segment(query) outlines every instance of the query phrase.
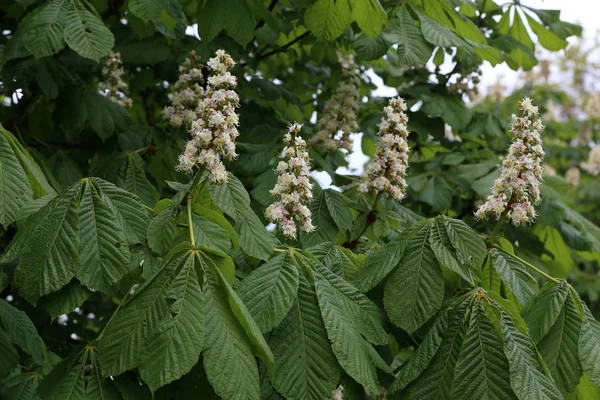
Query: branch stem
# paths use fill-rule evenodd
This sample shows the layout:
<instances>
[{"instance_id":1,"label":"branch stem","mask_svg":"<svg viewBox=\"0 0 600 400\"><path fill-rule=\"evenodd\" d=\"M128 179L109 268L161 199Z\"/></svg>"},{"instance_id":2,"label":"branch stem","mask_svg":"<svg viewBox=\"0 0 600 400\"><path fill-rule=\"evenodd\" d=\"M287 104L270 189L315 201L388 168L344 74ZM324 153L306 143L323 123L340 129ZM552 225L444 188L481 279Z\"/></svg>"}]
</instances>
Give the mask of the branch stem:
<instances>
[{"instance_id":1,"label":"branch stem","mask_svg":"<svg viewBox=\"0 0 600 400\"><path fill-rule=\"evenodd\" d=\"M191 194L188 193L187 200L187 212L189 231L190 237L190 241L193 247L194 245L195 247L195 238L193 229L192 216L192 201Z\"/></svg>"}]
</instances>

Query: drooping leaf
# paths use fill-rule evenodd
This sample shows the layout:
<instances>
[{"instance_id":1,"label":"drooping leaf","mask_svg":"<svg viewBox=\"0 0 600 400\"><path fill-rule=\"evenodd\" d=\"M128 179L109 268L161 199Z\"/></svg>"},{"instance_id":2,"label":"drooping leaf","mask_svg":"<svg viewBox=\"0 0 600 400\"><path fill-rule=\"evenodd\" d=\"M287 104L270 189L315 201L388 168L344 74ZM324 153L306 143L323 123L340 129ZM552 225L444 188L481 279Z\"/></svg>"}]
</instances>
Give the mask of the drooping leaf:
<instances>
[{"instance_id":1,"label":"drooping leaf","mask_svg":"<svg viewBox=\"0 0 600 400\"><path fill-rule=\"evenodd\" d=\"M358 272L361 258L346 248L328 243L323 243L307 250L315 257L326 267L346 281L353 282L357 273Z\"/></svg>"},{"instance_id":2,"label":"drooping leaf","mask_svg":"<svg viewBox=\"0 0 600 400\"><path fill-rule=\"evenodd\" d=\"M581 305L583 309L583 319L580 332L578 352L579 357L583 370L591 382L592 382L598 387L600 387L600 323L595 320L587 306L581 301Z\"/></svg>"},{"instance_id":3,"label":"drooping leaf","mask_svg":"<svg viewBox=\"0 0 600 400\"><path fill-rule=\"evenodd\" d=\"M50 315L51 319L54 320L60 315L67 314L73 311L78 307L82 305L85 300L87 300L91 292L75 280L72 280L70 283L64 286L59 290L41 298L40 301L44 306Z\"/></svg>"},{"instance_id":4,"label":"drooping leaf","mask_svg":"<svg viewBox=\"0 0 600 400\"><path fill-rule=\"evenodd\" d=\"M398 14L398 19L391 20L388 24L384 32L384 36L386 40L392 43L398 44L398 54L400 61L403 65L412 65L425 64L430 57L433 49L425 40L421 32L410 15L406 5L402 5Z\"/></svg>"},{"instance_id":5,"label":"drooping leaf","mask_svg":"<svg viewBox=\"0 0 600 400\"><path fill-rule=\"evenodd\" d=\"M68 46L84 57L97 61L108 54L114 46L114 37L112 33L95 15L79 6L74 6L74 8L67 13L65 20L64 39Z\"/></svg>"},{"instance_id":6,"label":"drooping leaf","mask_svg":"<svg viewBox=\"0 0 600 400\"><path fill-rule=\"evenodd\" d=\"M242 183L232 174L228 172L228 180L225 184L219 185L213 184L209 184L209 190L211 198L219 207L223 212L238 222L242 220L248 209L250 202L250 198Z\"/></svg>"},{"instance_id":7,"label":"drooping leaf","mask_svg":"<svg viewBox=\"0 0 600 400\"><path fill-rule=\"evenodd\" d=\"M39 335L36 328L25 312L14 307L4 300L0 300L0 326L6 335L10 338L12 342L16 344L26 352L31 355L35 363L41 365L44 361L45 346L43 341Z\"/></svg>"},{"instance_id":8,"label":"drooping leaf","mask_svg":"<svg viewBox=\"0 0 600 400\"><path fill-rule=\"evenodd\" d=\"M499 250L495 249L491 253L491 266L498 274L501 279L510 289L513 294L518 298L522 305L527 304L534 296L537 289L537 282L533 276L528 272L522 264L508 254Z\"/></svg>"},{"instance_id":9,"label":"drooping leaf","mask_svg":"<svg viewBox=\"0 0 600 400\"><path fill-rule=\"evenodd\" d=\"M238 227L240 244L241 249L247 254L253 257L263 260L268 260L272 254L275 244L274 238L271 233L266 230L266 228L252 209L248 208L246 211L241 217Z\"/></svg>"},{"instance_id":10,"label":"drooping leaf","mask_svg":"<svg viewBox=\"0 0 600 400\"><path fill-rule=\"evenodd\" d=\"M198 244L211 249L226 252L228 252L231 247L231 243L229 234L227 231L217 224L193 213L192 216L192 221L194 228L194 233L195 239Z\"/></svg>"},{"instance_id":11,"label":"drooping leaf","mask_svg":"<svg viewBox=\"0 0 600 400\"><path fill-rule=\"evenodd\" d=\"M568 285L564 282L557 283L549 282L541 289L533 300L527 305L523 311L523 317L527 324L530 330L531 337L535 343L539 343L542 338L547 334L550 329L555 323L562 310L564 304L568 293Z\"/></svg>"},{"instance_id":12,"label":"drooping leaf","mask_svg":"<svg viewBox=\"0 0 600 400\"><path fill-rule=\"evenodd\" d=\"M321 315L316 294L304 276L300 275L297 300L292 306L288 314L278 327L274 329L269 339L269 345L273 351L275 361L277 368L271 380L275 389L286 397L293 400L308 399L319 399L329 396L334 389L339 379L340 369L331 347Z\"/></svg>"},{"instance_id":13,"label":"drooping leaf","mask_svg":"<svg viewBox=\"0 0 600 400\"><path fill-rule=\"evenodd\" d=\"M239 287L239 294L261 331L266 332L279 325L288 313L297 295L298 287L298 268L294 259L289 253L285 252L278 255L256 269L247 277L243 279Z\"/></svg>"},{"instance_id":14,"label":"drooping leaf","mask_svg":"<svg viewBox=\"0 0 600 400\"><path fill-rule=\"evenodd\" d=\"M351 22L350 4L346 1L322 0L318 0L313 4L307 8L304 17L307 26L315 36L323 40L331 41L339 37Z\"/></svg>"},{"instance_id":15,"label":"drooping leaf","mask_svg":"<svg viewBox=\"0 0 600 400\"><path fill-rule=\"evenodd\" d=\"M37 58L47 57L56 53L65 46L65 41L63 37L63 32L65 28L69 7L69 3L62 0L53 0L35 10L27 27L27 29L23 37L23 42L26 48Z\"/></svg>"},{"instance_id":16,"label":"drooping leaf","mask_svg":"<svg viewBox=\"0 0 600 400\"><path fill-rule=\"evenodd\" d=\"M369 0L365 1L357 0L351 0L350 3L352 19L355 20L358 25L367 36L374 38L380 33L382 27L387 21L387 14L379 2L379 0Z\"/></svg>"},{"instance_id":17,"label":"drooping leaf","mask_svg":"<svg viewBox=\"0 0 600 400\"><path fill-rule=\"evenodd\" d=\"M177 226L176 225L176 218L178 211L176 207L167 207L166 209L158 213L150 222L148 226L147 236L148 244L153 250L160 254L163 254L169 250L174 240Z\"/></svg>"},{"instance_id":18,"label":"drooping leaf","mask_svg":"<svg viewBox=\"0 0 600 400\"><path fill-rule=\"evenodd\" d=\"M0 379L4 379L14 371L18 367L19 363L19 355L16 350L11 344L8 338L5 334L1 328L0 331L0 353L2 356L0 359Z\"/></svg>"}]
</instances>

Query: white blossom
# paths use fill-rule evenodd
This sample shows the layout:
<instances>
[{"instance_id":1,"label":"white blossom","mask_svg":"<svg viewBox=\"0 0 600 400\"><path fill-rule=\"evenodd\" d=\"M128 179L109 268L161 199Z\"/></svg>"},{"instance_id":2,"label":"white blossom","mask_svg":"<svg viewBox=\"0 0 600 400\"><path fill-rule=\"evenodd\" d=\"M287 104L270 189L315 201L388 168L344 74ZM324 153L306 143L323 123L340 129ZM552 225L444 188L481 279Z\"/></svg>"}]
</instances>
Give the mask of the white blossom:
<instances>
[{"instance_id":1,"label":"white blossom","mask_svg":"<svg viewBox=\"0 0 600 400\"><path fill-rule=\"evenodd\" d=\"M120 53L110 52L102 70L103 80L100 84L101 93L107 97L111 101L124 107L132 107L132 100L127 96L128 85L123 79L124 71L122 65L121 57Z\"/></svg>"},{"instance_id":2,"label":"white blossom","mask_svg":"<svg viewBox=\"0 0 600 400\"><path fill-rule=\"evenodd\" d=\"M600 175L600 145L597 145L591 149L588 156L588 161L581 164L582 168L590 174L596 176Z\"/></svg>"},{"instance_id":3,"label":"white blossom","mask_svg":"<svg viewBox=\"0 0 600 400\"><path fill-rule=\"evenodd\" d=\"M585 105L584 110L587 115L589 119L600 119L600 93L593 93L588 98Z\"/></svg>"},{"instance_id":4,"label":"white blossom","mask_svg":"<svg viewBox=\"0 0 600 400\"><path fill-rule=\"evenodd\" d=\"M292 238L296 237L298 229L307 233L315 230L311 218L311 212L307 206L313 196L312 192L313 186L309 181L310 169L310 161L305 142L299 135L302 125L294 122L290 127L288 132L284 137L284 141L287 145L282 151L281 156L284 160L280 161L275 170L278 175L277 181L271 192L275 202L268 206L265 212L266 219L276 224L285 236Z\"/></svg>"},{"instance_id":5,"label":"white blossom","mask_svg":"<svg viewBox=\"0 0 600 400\"><path fill-rule=\"evenodd\" d=\"M581 172L580 172L579 168L574 166L574 167L569 168L565 173L565 179L569 184L570 186L574 187L579 185L581 176Z\"/></svg>"},{"instance_id":6,"label":"white blossom","mask_svg":"<svg viewBox=\"0 0 600 400\"><path fill-rule=\"evenodd\" d=\"M540 184L542 180L543 168L541 164L545 155L542 146L542 141L540 135L544 128L541 121L538 117L538 107L533 106L529 98L525 98L520 102L521 118L513 114L511 125L514 136L507 155L504 159L500 177L494 183L486 202L479 207L475 214L478 219L484 220L492 216L498 220L505 214L516 225L522 225L532 221L536 216L534 205L540 201Z\"/></svg>"},{"instance_id":7,"label":"white blossom","mask_svg":"<svg viewBox=\"0 0 600 400\"><path fill-rule=\"evenodd\" d=\"M173 86L173 91L169 96L171 104L163 110L163 117L173 126L179 127L183 124L188 128L198 119L197 108L204 94L203 84L204 80L202 71L203 65L199 63L199 58L194 51L191 51L188 58L179 66L179 76L177 81Z\"/></svg>"},{"instance_id":8,"label":"white blossom","mask_svg":"<svg viewBox=\"0 0 600 400\"><path fill-rule=\"evenodd\" d=\"M231 57L220 49L207 63L208 69L214 73L207 81L207 87L194 111L196 117L191 123L191 133L192 137L188 142L184 153L180 156L178 169L190 173L195 163L205 168L210 172L210 178L213 183L221 184L227 181L227 172L223 163L223 159L232 160L237 157L235 143L236 138L239 134L237 128L240 121L235 109L239 106L239 98L234 89L237 82L228 70L236 64Z\"/></svg>"},{"instance_id":9,"label":"white blossom","mask_svg":"<svg viewBox=\"0 0 600 400\"><path fill-rule=\"evenodd\" d=\"M408 138L409 132L407 128L408 116L403 112L407 110L404 100L398 97L391 99L388 106L384 107L385 116L381 120L378 134L380 138L377 147L376 153L372 162L362 177L362 182L359 187L359 191L363 193L369 192L386 193L394 199L401 200L405 197L406 184L405 177L408 166Z\"/></svg>"},{"instance_id":10,"label":"white blossom","mask_svg":"<svg viewBox=\"0 0 600 400\"><path fill-rule=\"evenodd\" d=\"M321 143L326 150L330 151L334 151L340 148L352 152L352 140L349 138L351 133L358 131L357 115L360 104L360 76L352 69L344 69L342 72L342 78L333 95L326 103L324 109L324 113L318 124L318 130L316 134L311 140L311 144Z\"/></svg>"}]
</instances>

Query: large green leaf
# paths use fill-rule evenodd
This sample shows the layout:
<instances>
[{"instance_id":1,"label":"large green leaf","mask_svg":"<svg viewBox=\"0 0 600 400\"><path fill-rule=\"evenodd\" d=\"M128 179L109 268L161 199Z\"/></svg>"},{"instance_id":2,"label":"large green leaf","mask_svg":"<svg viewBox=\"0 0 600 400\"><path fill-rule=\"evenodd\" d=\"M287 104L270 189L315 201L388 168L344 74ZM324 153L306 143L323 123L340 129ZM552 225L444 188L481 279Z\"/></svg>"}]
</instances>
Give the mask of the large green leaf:
<instances>
[{"instance_id":1,"label":"large green leaf","mask_svg":"<svg viewBox=\"0 0 600 400\"><path fill-rule=\"evenodd\" d=\"M253 257L263 260L268 260L273 252L275 241L271 233L266 230L266 228L256 214L248 207L246 211L241 217L238 227L240 246L245 253Z\"/></svg>"},{"instance_id":2,"label":"large green leaf","mask_svg":"<svg viewBox=\"0 0 600 400\"><path fill-rule=\"evenodd\" d=\"M162 7L162 0L130 0L128 3L128 8L131 13L146 23L158 18L160 14Z\"/></svg>"},{"instance_id":3,"label":"large green leaf","mask_svg":"<svg viewBox=\"0 0 600 400\"><path fill-rule=\"evenodd\" d=\"M545 48L552 51L556 51L564 49L567 46L568 42L546 27L538 22L529 15L525 13L530 28L537 36L540 44Z\"/></svg>"},{"instance_id":4,"label":"large green leaf","mask_svg":"<svg viewBox=\"0 0 600 400\"><path fill-rule=\"evenodd\" d=\"M500 346L501 339L491 321L487 318L483 303L484 299L480 297L475 297L468 325L459 355L452 386L451 398L464 399L517 399L511 389L509 381L508 361Z\"/></svg>"},{"instance_id":5,"label":"large green leaf","mask_svg":"<svg viewBox=\"0 0 600 400\"><path fill-rule=\"evenodd\" d=\"M170 248L174 240L177 227L176 224L176 219L178 212L178 208L169 206L154 217L148 225L147 236L148 245L155 251L160 254L166 253Z\"/></svg>"},{"instance_id":6,"label":"large green leaf","mask_svg":"<svg viewBox=\"0 0 600 400\"><path fill-rule=\"evenodd\" d=\"M67 13L65 20L64 39L68 46L78 53L83 57L98 61L109 53L112 49L114 45L114 37L111 31L104 25L102 21L89 11L84 9L79 5L74 5L75 8Z\"/></svg>"},{"instance_id":7,"label":"large green leaf","mask_svg":"<svg viewBox=\"0 0 600 400\"><path fill-rule=\"evenodd\" d=\"M522 305L526 304L534 297L537 290L537 281L528 271L524 265L507 253L494 248L491 253L491 266L496 271L500 278L508 287L514 295L518 298Z\"/></svg>"},{"instance_id":8,"label":"large green leaf","mask_svg":"<svg viewBox=\"0 0 600 400\"><path fill-rule=\"evenodd\" d=\"M202 217L194 213L193 212L192 219L196 243L207 248L224 252L228 252L231 247L230 235L226 230L217 224Z\"/></svg>"},{"instance_id":9,"label":"large green leaf","mask_svg":"<svg viewBox=\"0 0 600 400\"><path fill-rule=\"evenodd\" d=\"M188 372L198 362L204 339L204 304L201 283L198 275L202 276L200 262L195 250L191 250L182 256L174 267L174 278L164 293L166 299L172 301L170 308L170 317L163 320L149 331L140 352L138 366L142 377L153 392L159 387L179 378Z\"/></svg>"},{"instance_id":10,"label":"large green leaf","mask_svg":"<svg viewBox=\"0 0 600 400\"><path fill-rule=\"evenodd\" d=\"M0 331L0 353L2 356L0 359L0 379L4 379L14 371L18 367L19 363L19 355L16 350L11 344L8 338L5 334L1 328Z\"/></svg>"},{"instance_id":11,"label":"large green leaf","mask_svg":"<svg viewBox=\"0 0 600 400\"><path fill-rule=\"evenodd\" d=\"M382 27L387 21L387 14L379 2L379 0L350 0L350 3L352 19L356 21L361 30L369 37L374 38L380 33Z\"/></svg>"},{"instance_id":12,"label":"large green leaf","mask_svg":"<svg viewBox=\"0 0 600 400\"><path fill-rule=\"evenodd\" d=\"M393 393L404 388L418 377L429 366L431 361L438 351L443 342L448 326L448 313L444 309L437 317L429 330L413 354L411 358L402 368L390 388L390 392Z\"/></svg>"},{"instance_id":13,"label":"large green leaf","mask_svg":"<svg viewBox=\"0 0 600 400\"><path fill-rule=\"evenodd\" d=\"M294 400L314 399L319 400L330 395L335 388L339 379L340 371L337 361L333 353L321 315L316 294L305 277L300 274L297 301L290 310L287 316L273 332L269 338L269 344L273 352L277 368L271 380L275 389L289 399Z\"/></svg>"},{"instance_id":14,"label":"large green leaf","mask_svg":"<svg viewBox=\"0 0 600 400\"><path fill-rule=\"evenodd\" d=\"M58 291L45 296L40 299L41 303L50 315L52 320L63 314L67 314L73 311L78 307L82 305L84 301L88 299L91 293L88 289L81 285L76 280L72 280L70 283L64 286Z\"/></svg>"},{"instance_id":15,"label":"large green leaf","mask_svg":"<svg viewBox=\"0 0 600 400\"><path fill-rule=\"evenodd\" d=\"M21 165L18 158L6 137L11 134L0 127L0 223L6 228L17 219L17 214L21 207L29 202L33 199L33 191L27 177L25 170Z\"/></svg>"},{"instance_id":16,"label":"large green leaf","mask_svg":"<svg viewBox=\"0 0 600 400\"><path fill-rule=\"evenodd\" d=\"M326 196L324 192L320 192L313 199L309 206L312 214L312 221L316 228L316 230L309 234L301 234L300 238L304 248L315 246L324 242L336 243L338 235L340 230L331 215L326 200Z\"/></svg>"},{"instance_id":17,"label":"large green leaf","mask_svg":"<svg viewBox=\"0 0 600 400\"><path fill-rule=\"evenodd\" d=\"M307 250L314 256L325 266L337 275L341 277L348 282L353 282L358 271L361 257L360 257L353 253L349 249L330 243L323 243Z\"/></svg>"},{"instance_id":18,"label":"large green leaf","mask_svg":"<svg viewBox=\"0 0 600 400\"><path fill-rule=\"evenodd\" d=\"M551 379L546 376L546 372L536 348L530 338L516 329L514 323L507 313L503 312L501 316L501 326L503 338L503 348L509 364L510 382L512 389L519 399L526 400L559 400L563 398Z\"/></svg>"},{"instance_id":19,"label":"large green leaf","mask_svg":"<svg viewBox=\"0 0 600 400\"><path fill-rule=\"evenodd\" d=\"M590 381L600 388L600 323L596 321L585 303L581 302L581 305L583 309L583 319L580 332L578 352L579 357L583 370L588 377Z\"/></svg>"},{"instance_id":20,"label":"large green leaf","mask_svg":"<svg viewBox=\"0 0 600 400\"><path fill-rule=\"evenodd\" d=\"M535 343L539 343L541 339L545 336L553 325L554 325L562 310L568 293L568 285L564 282L555 283L549 282L541 289L533 300L527 305L523 311L523 317L529 328L531 337Z\"/></svg>"},{"instance_id":21,"label":"large green leaf","mask_svg":"<svg viewBox=\"0 0 600 400\"><path fill-rule=\"evenodd\" d=\"M564 304L554 324L542 340L538 343L537 347L551 374L557 387L564 395L573 391L579 382L582 375L582 368L579 359L578 353L580 332L582 323L581 317L575 301L571 295L568 295Z\"/></svg>"},{"instance_id":22,"label":"large green leaf","mask_svg":"<svg viewBox=\"0 0 600 400\"><path fill-rule=\"evenodd\" d=\"M239 287L239 294L261 331L266 332L279 325L286 316L296 297L298 288L298 268L294 259L288 252L278 255L259 267L243 280Z\"/></svg>"},{"instance_id":23,"label":"large green leaf","mask_svg":"<svg viewBox=\"0 0 600 400\"><path fill-rule=\"evenodd\" d=\"M405 65L425 64L431 56L433 48L424 39L420 29L418 28L405 5L402 5L398 14L398 19L391 20L385 29L384 36L387 41L394 43L398 45L398 54L400 62Z\"/></svg>"},{"instance_id":24,"label":"large green leaf","mask_svg":"<svg viewBox=\"0 0 600 400\"><path fill-rule=\"evenodd\" d=\"M228 181L221 185L209 183L209 189L210 195L212 199L219 207L223 212L238 222L241 222L249 208L250 202L250 198L242 183L232 174L228 172Z\"/></svg>"},{"instance_id":25,"label":"large green leaf","mask_svg":"<svg viewBox=\"0 0 600 400\"><path fill-rule=\"evenodd\" d=\"M36 328L25 312L14 307L4 300L0 300L0 326L11 340L25 351L32 356L34 362L40 365L44 362L45 346Z\"/></svg>"},{"instance_id":26,"label":"large green leaf","mask_svg":"<svg viewBox=\"0 0 600 400\"><path fill-rule=\"evenodd\" d=\"M346 201L342 194L332 189L327 189L322 192L322 194L326 205L330 215L333 220L340 229L349 230L352 228L352 223L354 218Z\"/></svg>"},{"instance_id":27,"label":"large green leaf","mask_svg":"<svg viewBox=\"0 0 600 400\"><path fill-rule=\"evenodd\" d=\"M408 332L413 332L423 324L440 309L444 295L444 280L434 253L429 244L430 222L423 226L409 238L399 265L389 277L384 287L384 303L387 314L394 323Z\"/></svg>"},{"instance_id":28,"label":"large green leaf","mask_svg":"<svg viewBox=\"0 0 600 400\"><path fill-rule=\"evenodd\" d=\"M338 38L349 25L351 21L351 15L350 6L348 1L318 0L313 4L307 8L304 17L306 25L317 38L329 41Z\"/></svg>"},{"instance_id":29,"label":"large green leaf","mask_svg":"<svg viewBox=\"0 0 600 400\"><path fill-rule=\"evenodd\" d=\"M65 28L70 2L63 0L52 0L34 11L30 21L27 25L27 29L23 37L23 42L26 48L37 58L47 57L56 53L65 46L65 41L63 37L63 32Z\"/></svg>"},{"instance_id":30,"label":"large green leaf","mask_svg":"<svg viewBox=\"0 0 600 400\"><path fill-rule=\"evenodd\" d=\"M369 342L377 344L386 344L388 339L381 326L382 319L379 311L375 305L353 287L327 269L315 263L316 269L312 271L315 281L315 289L324 323L335 355L342 368L354 379L370 390L377 391L377 376L375 367L387 370L387 365L374 350Z\"/></svg>"},{"instance_id":31,"label":"large green leaf","mask_svg":"<svg viewBox=\"0 0 600 400\"><path fill-rule=\"evenodd\" d=\"M223 281L211 273L206 273L203 289L205 300L205 325L210 328L205 331L205 342L203 352L204 367L209 381L218 395L223 398L234 400L259 400L259 376L257 364L253 352L253 346L241 325L232 312L228 300L228 296L223 285Z\"/></svg>"},{"instance_id":32,"label":"large green leaf","mask_svg":"<svg viewBox=\"0 0 600 400\"><path fill-rule=\"evenodd\" d=\"M86 399L86 395L84 369L88 354L88 349L80 350L66 358L52 369L52 370L45 378L38 388L38 392L42 398L52 400L82 400Z\"/></svg>"}]
</instances>

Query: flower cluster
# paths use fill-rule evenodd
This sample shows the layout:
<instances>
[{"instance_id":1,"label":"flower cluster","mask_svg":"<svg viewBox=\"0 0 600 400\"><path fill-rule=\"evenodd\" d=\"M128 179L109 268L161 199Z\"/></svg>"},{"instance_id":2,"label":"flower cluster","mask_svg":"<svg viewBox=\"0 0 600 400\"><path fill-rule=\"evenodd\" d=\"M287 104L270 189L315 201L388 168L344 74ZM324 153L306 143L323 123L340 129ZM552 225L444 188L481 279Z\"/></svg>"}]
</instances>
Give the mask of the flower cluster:
<instances>
[{"instance_id":1,"label":"flower cluster","mask_svg":"<svg viewBox=\"0 0 600 400\"><path fill-rule=\"evenodd\" d=\"M592 93L587 100L584 109L585 112L590 119L600 119L600 93Z\"/></svg>"},{"instance_id":2,"label":"flower cluster","mask_svg":"<svg viewBox=\"0 0 600 400\"><path fill-rule=\"evenodd\" d=\"M581 177L581 173L579 169L579 168L574 166L574 167L569 168L565 173L565 179L569 184L570 186L574 187L579 185Z\"/></svg>"},{"instance_id":3,"label":"flower cluster","mask_svg":"<svg viewBox=\"0 0 600 400\"><path fill-rule=\"evenodd\" d=\"M239 118L235 110L239 105L239 97L233 89L237 86L237 79L229 71L235 64L232 58L222 50L218 50L215 57L208 61L207 66L214 73L207 79L207 87L203 97L195 110L198 118L192 122L191 132L192 138L188 141L184 153L180 155L178 169L190 173L195 164L205 167L211 173L210 178L213 183L221 184L227 181L227 173L222 161L223 158L230 160L236 158L235 140L239 134L237 129Z\"/></svg>"},{"instance_id":4,"label":"flower cluster","mask_svg":"<svg viewBox=\"0 0 600 400\"><path fill-rule=\"evenodd\" d=\"M132 107L132 100L127 95L128 84L123 81L124 70L122 66L121 55L117 51L116 53L110 52L102 70L103 80L100 84L100 89L105 96L111 101L124 107Z\"/></svg>"},{"instance_id":5,"label":"flower cluster","mask_svg":"<svg viewBox=\"0 0 600 400\"><path fill-rule=\"evenodd\" d=\"M274 198L275 202L266 208L265 215L270 222L277 224L285 236L292 238L296 237L298 224L301 230L308 233L315 229L311 220L311 212L306 205L313 198L312 185L309 180L310 170L310 162L308 153L306 149L306 142L298 135L303 125L295 123L289 127L289 132L284 136L284 141L287 145L280 156L285 160L279 162L276 169L278 176L276 184L270 192Z\"/></svg>"},{"instance_id":6,"label":"flower cluster","mask_svg":"<svg viewBox=\"0 0 600 400\"><path fill-rule=\"evenodd\" d=\"M408 167L408 138L409 132L407 128L408 117L404 112L407 108L404 100L398 97L390 100L389 105L384 108L385 115L379 125L379 141L374 159L363 176L362 182L359 187L359 191L363 193L369 192L386 193L396 200L401 200L405 197L406 182L404 178Z\"/></svg>"},{"instance_id":7,"label":"flower cluster","mask_svg":"<svg viewBox=\"0 0 600 400\"><path fill-rule=\"evenodd\" d=\"M531 221L537 216L534 206L540 199L540 186L543 169L541 165L545 154L542 145L540 134L544 128L540 119L532 120L538 116L538 107L533 106L529 98L525 98L520 103L522 118L513 114L511 125L514 136L507 155L503 161L503 166L500 177L496 180L487 201L479 207L475 214L478 219L486 219L491 216L498 220L505 214L516 225L521 225Z\"/></svg>"},{"instance_id":8,"label":"flower cluster","mask_svg":"<svg viewBox=\"0 0 600 400\"><path fill-rule=\"evenodd\" d=\"M184 123L188 127L198 119L197 108L204 94L203 84L204 80L202 70L203 66L199 61L199 57L192 50L189 56L179 67L179 74L177 82L173 86L173 93L169 95L171 105L167 107L163 110L163 116L172 126L179 127Z\"/></svg>"},{"instance_id":9,"label":"flower cluster","mask_svg":"<svg viewBox=\"0 0 600 400\"><path fill-rule=\"evenodd\" d=\"M342 79L335 92L325 105L324 114L318 124L318 133L311 139L311 144L322 143L325 148L330 151L334 151L340 148L345 149L350 153L352 150L352 142L349 135L359 129L357 121L357 114L360 104L360 77L353 69L344 69L342 73Z\"/></svg>"},{"instance_id":10,"label":"flower cluster","mask_svg":"<svg viewBox=\"0 0 600 400\"><path fill-rule=\"evenodd\" d=\"M587 162L581 164L582 168L592 175L596 176L600 175L600 145L595 145L597 146L593 147L589 153Z\"/></svg>"}]
</instances>

